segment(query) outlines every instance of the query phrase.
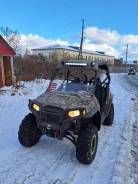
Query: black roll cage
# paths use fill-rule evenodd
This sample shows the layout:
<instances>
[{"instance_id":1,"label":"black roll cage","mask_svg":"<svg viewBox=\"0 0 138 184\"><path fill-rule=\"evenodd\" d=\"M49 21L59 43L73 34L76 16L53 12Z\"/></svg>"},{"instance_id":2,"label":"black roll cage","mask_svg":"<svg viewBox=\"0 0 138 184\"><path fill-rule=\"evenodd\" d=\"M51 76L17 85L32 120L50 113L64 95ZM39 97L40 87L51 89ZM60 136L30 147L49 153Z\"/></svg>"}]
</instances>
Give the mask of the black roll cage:
<instances>
[{"instance_id":1,"label":"black roll cage","mask_svg":"<svg viewBox=\"0 0 138 184\"><path fill-rule=\"evenodd\" d=\"M91 70L95 72L95 77L97 77L98 70L103 70L107 72L105 73L107 77L103 80L105 81L102 81L102 84L104 84L107 79L108 81L107 86L111 85L110 84L111 79L110 76L109 71L110 73L109 69L109 65L107 63L103 62L95 62L91 61L79 60L73 60L71 61L65 62L63 61L59 64L56 66L56 69L54 73L51 78L49 86L47 90L49 91L50 86L55 77L57 72L60 70L67 68L69 69L73 68L77 68L81 70ZM81 66L82 62L83 63L87 64L85 66ZM72 65L66 65L66 63L70 64L69 63ZM75 63L74 65L72 64ZM78 65L75 64L77 63ZM79 64L80 62L80 66Z\"/></svg>"}]
</instances>

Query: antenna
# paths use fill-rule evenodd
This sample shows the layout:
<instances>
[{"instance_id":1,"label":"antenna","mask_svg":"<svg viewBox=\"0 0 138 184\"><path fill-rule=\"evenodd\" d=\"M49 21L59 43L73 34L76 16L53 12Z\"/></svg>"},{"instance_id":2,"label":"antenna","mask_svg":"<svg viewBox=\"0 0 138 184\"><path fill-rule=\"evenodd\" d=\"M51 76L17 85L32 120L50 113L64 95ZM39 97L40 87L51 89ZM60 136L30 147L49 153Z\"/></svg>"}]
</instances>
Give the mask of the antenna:
<instances>
[{"instance_id":1,"label":"antenna","mask_svg":"<svg viewBox=\"0 0 138 184\"><path fill-rule=\"evenodd\" d=\"M82 59L82 50L84 37L84 19L82 19L82 33L81 38L80 47L79 51L78 60Z\"/></svg>"}]
</instances>

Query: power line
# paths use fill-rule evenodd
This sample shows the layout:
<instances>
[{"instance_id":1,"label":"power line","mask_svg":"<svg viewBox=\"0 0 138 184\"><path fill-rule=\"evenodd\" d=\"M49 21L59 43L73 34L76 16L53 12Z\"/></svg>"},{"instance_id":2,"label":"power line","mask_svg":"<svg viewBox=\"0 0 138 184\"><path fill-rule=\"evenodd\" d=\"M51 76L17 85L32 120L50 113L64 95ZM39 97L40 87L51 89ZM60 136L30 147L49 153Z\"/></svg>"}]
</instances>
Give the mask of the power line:
<instances>
[{"instance_id":1,"label":"power line","mask_svg":"<svg viewBox=\"0 0 138 184\"><path fill-rule=\"evenodd\" d=\"M41 31L36 32L38 33L42 33L52 31L58 30L64 27L65 29L68 25L69 26L76 24L77 21L78 23L78 20L75 20L64 24L52 27Z\"/></svg>"},{"instance_id":2,"label":"power line","mask_svg":"<svg viewBox=\"0 0 138 184\"><path fill-rule=\"evenodd\" d=\"M79 22L78 20L74 20L74 21L64 24L60 25L61 26L56 26L48 29L42 32L43 31L39 32L36 33L45 33L45 36L48 37L53 37L60 36L60 38L64 38L65 40L65 34L66 36L68 35L72 35L74 31L77 31L79 34L80 36L80 25L78 24ZM81 35L81 40L80 47L81 45L80 51L81 53L83 41L82 39L84 39L84 22L83 21L82 33L83 35ZM72 28L71 28L67 26L73 25L75 24L76 25ZM51 32L50 30L55 30ZM77 25L76 23L77 21ZM64 30L63 28L64 26Z\"/></svg>"},{"instance_id":3,"label":"power line","mask_svg":"<svg viewBox=\"0 0 138 184\"><path fill-rule=\"evenodd\" d=\"M51 33L46 33L46 36L52 36L50 37L57 36L60 34L60 37L62 37L66 35L71 34L75 31L79 31L80 28L78 27L76 27L72 29L67 29L60 31L62 30Z\"/></svg>"}]
</instances>

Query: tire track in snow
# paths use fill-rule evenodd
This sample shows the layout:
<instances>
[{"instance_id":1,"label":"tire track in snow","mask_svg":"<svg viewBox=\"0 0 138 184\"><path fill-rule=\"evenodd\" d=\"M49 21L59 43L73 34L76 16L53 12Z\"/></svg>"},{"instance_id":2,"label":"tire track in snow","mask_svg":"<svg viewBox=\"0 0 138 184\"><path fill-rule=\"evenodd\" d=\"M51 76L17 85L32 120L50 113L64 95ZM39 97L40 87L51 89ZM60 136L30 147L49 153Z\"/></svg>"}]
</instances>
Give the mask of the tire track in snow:
<instances>
[{"instance_id":1,"label":"tire track in snow","mask_svg":"<svg viewBox=\"0 0 138 184\"><path fill-rule=\"evenodd\" d=\"M138 184L138 94L137 96L134 103L133 108L133 113L132 111L133 115L132 121L133 125L132 130L133 131L132 140L131 139L132 143L131 154L132 158L131 165L131 176L133 179L135 184Z\"/></svg>"}]
</instances>

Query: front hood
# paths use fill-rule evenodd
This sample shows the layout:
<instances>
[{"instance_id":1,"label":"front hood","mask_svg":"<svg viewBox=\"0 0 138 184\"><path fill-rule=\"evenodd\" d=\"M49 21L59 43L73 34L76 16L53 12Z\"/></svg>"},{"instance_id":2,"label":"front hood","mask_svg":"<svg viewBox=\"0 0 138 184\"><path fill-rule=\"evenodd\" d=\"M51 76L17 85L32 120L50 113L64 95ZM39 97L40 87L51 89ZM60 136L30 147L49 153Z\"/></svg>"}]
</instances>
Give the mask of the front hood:
<instances>
[{"instance_id":1,"label":"front hood","mask_svg":"<svg viewBox=\"0 0 138 184\"><path fill-rule=\"evenodd\" d=\"M68 109L82 108L83 107L87 109L92 108L92 106L97 105L97 100L94 95L82 91L82 92L77 93L71 92L48 92L43 94L36 99L35 102L37 102L43 106L52 106L61 108L65 110Z\"/></svg>"}]
</instances>

